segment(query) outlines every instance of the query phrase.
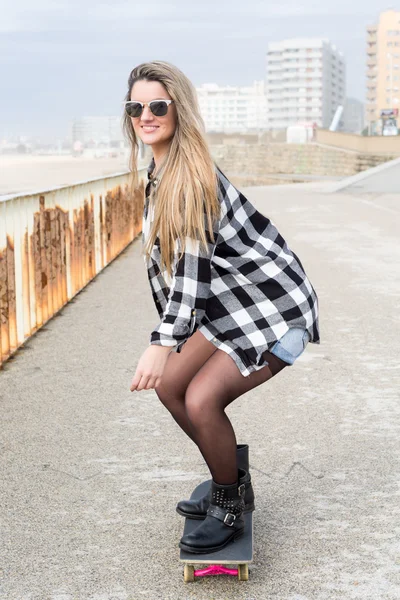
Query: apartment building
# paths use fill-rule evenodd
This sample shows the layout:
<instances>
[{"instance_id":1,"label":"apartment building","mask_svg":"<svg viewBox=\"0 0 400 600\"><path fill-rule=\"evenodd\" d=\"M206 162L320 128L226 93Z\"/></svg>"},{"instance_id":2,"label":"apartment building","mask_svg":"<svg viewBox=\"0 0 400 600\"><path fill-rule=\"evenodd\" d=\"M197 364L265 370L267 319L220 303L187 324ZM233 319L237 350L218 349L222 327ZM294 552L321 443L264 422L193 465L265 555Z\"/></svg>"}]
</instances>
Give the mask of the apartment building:
<instances>
[{"instance_id":1,"label":"apartment building","mask_svg":"<svg viewBox=\"0 0 400 600\"><path fill-rule=\"evenodd\" d=\"M344 105L346 94L346 79L345 62L342 54L326 39L300 38L280 41L269 44L266 58L266 73L267 125L268 129L283 129L294 124L305 121L315 123L320 127L329 128L336 111L339 105Z\"/></svg>"},{"instance_id":2,"label":"apartment building","mask_svg":"<svg viewBox=\"0 0 400 600\"><path fill-rule=\"evenodd\" d=\"M206 83L196 89L201 113L206 127L206 132L221 132L230 133L235 132L250 133L265 130L267 113L266 104L265 85L264 81L255 81L253 85L245 87L233 86L221 86L214 83Z\"/></svg>"},{"instance_id":3,"label":"apartment building","mask_svg":"<svg viewBox=\"0 0 400 600\"><path fill-rule=\"evenodd\" d=\"M367 27L367 91L366 120L371 134L381 134L382 124L381 118L384 114L388 115L392 112L397 117L400 106L400 11L389 10L380 14L378 23Z\"/></svg>"}]
</instances>

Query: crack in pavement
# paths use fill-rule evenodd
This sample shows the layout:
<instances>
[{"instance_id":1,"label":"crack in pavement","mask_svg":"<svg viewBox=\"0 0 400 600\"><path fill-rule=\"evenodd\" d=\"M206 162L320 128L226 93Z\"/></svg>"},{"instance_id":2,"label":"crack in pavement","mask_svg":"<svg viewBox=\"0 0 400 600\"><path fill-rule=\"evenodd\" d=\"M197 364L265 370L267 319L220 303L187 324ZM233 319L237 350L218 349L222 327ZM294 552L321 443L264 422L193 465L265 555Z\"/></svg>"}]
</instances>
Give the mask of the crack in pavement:
<instances>
[{"instance_id":1,"label":"crack in pavement","mask_svg":"<svg viewBox=\"0 0 400 600\"><path fill-rule=\"evenodd\" d=\"M289 476L296 466L300 467L303 469L313 477L317 479L322 479L325 475L322 473L316 474L306 467L299 461L294 461L287 472L281 477L277 477L263 471L252 465L251 464L251 469L252 469L264 475L265 475L271 479L277 480L281 480L289 477Z\"/></svg>"},{"instance_id":2,"label":"crack in pavement","mask_svg":"<svg viewBox=\"0 0 400 600\"><path fill-rule=\"evenodd\" d=\"M83 481L91 479L97 476L103 474L100 472L98 472L92 475L87 476L85 477L81 477L68 472L67 472L53 468L48 465L44 464L43 466L43 470L47 471L51 471L63 474L71 477L78 480Z\"/></svg>"}]
</instances>

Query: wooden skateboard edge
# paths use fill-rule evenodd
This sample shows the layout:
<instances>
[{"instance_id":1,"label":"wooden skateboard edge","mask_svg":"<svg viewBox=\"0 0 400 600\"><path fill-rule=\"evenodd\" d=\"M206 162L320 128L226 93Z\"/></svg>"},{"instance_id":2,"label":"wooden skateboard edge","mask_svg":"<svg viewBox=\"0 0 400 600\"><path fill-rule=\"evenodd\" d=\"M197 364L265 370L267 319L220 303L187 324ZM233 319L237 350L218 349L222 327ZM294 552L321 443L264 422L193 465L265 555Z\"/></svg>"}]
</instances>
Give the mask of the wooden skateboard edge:
<instances>
[{"instance_id":1,"label":"wooden skateboard edge","mask_svg":"<svg viewBox=\"0 0 400 600\"><path fill-rule=\"evenodd\" d=\"M192 560L188 559L180 559L181 563L193 565L199 564L208 565L218 564L223 565L229 565L250 564L253 562L253 558L245 560L234 560L236 561L227 560L225 561L220 559L218 560L213 560L207 559L203 560L197 559ZM200 556L199 554L195 556Z\"/></svg>"}]
</instances>

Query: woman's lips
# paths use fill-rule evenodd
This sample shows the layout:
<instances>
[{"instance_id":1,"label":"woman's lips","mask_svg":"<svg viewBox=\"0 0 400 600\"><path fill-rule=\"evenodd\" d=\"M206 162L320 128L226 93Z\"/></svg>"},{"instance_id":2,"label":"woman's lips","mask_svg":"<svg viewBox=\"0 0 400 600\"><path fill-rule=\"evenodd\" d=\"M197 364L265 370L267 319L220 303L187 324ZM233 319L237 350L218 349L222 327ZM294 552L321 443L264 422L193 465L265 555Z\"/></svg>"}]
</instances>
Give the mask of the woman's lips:
<instances>
[{"instance_id":1,"label":"woman's lips","mask_svg":"<svg viewBox=\"0 0 400 600\"><path fill-rule=\"evenodd\" d=\"M143 131L150 133L157 130L155 129L158 129L158 126L142 126Z\"/></svg>"}]
</instances>

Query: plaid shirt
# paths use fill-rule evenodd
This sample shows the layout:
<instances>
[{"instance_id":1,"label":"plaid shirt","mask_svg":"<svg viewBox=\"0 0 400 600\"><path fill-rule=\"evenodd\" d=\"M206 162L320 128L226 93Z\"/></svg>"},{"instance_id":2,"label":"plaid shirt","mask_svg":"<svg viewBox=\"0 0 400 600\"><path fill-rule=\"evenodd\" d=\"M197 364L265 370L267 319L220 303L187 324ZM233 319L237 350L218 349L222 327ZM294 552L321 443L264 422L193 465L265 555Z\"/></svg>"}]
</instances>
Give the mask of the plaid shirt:
<instances>
[{"instance_id":1,"label":"plaid shirt","mask_svg":"<svg viewBox=\"0 0 400 600\"><path fill-rule=\"evenodd\" d=\"M309 331L311 343L319 343L318 308L317 296L297 256L290 249L272 222L258 211L243 194L236 189L216 165L218 180L218 195L221 207L220 220L214 224L214 244L206 228L208 252L201 248L199 241L187 238L186 250L180 261L176 260L179 243L176 241L172 280L160 268L160 245L157 236L150 258L145 261L154 301L161 320L151 334L149 343L172 347L177 353L192 334L198 330L217 347L230 355L244 377L268 364L262 355L292 327L301 327ZM154 209L149 201L150 188L158 182L150 178L155 163L153 158L148 168L148 179L143 217L142 243L147 241L154 215Z\"/></svg>"}]
</instances>

